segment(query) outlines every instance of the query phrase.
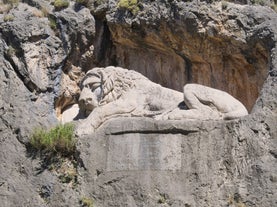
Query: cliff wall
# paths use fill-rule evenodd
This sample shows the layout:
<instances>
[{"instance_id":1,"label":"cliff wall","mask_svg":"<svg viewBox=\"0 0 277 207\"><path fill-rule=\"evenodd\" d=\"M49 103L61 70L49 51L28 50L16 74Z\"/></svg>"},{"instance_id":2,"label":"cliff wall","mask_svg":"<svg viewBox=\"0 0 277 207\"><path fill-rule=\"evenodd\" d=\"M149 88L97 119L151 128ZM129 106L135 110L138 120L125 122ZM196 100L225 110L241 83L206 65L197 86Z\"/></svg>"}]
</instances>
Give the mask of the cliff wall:
<instances>
[{"instance_id":1,"label":"cliff wall","mask_svg":"<svg viewBox=\"0 0 277 207\"><path fill-rule=\"evenodd\" d=\"M1 201L4 206L78 206L83 197L88 197L94 200L95 206L270 206L276 206L277 117L277 53L276 49L277 19L276 12L268 7L238 4L225 2L139 1L135 8L121 8L116 1L92 1L86 7L71 1L67 8L59 9L47 1L28 0L13 5L1 4L0 25L0 96L0 193ZM246 105L251 114L244 118L229 122L155 122L149 119L122 119L112 120L94 134L79 138L77 148L77 163L73 169L71 162L65 161L58 171L50 167L53 162L42 155L33 155L28 148L29 136L37 126L47 127L56 125L63 110L78 100L79 92L79 83L85 72L93 66L116 65L139 71L153 81L180 91L185 83L194 82L210 86L227 91ZM74 182L63 182L64 171L78 170L74 175Z\"/></svg>"}]
</instances>

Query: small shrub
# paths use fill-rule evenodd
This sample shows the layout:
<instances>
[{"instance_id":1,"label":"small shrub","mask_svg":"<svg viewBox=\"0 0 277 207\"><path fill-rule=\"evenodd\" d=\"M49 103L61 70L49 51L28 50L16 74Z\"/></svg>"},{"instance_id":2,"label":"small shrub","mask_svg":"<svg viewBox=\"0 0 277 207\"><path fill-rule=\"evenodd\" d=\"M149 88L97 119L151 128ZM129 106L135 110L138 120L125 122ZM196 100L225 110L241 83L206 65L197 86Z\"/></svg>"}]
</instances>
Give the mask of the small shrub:
<instances>
[{"instance_id":1,"label":"small shrub","mask_svg":"<svg viewBox=\"0 0 277 207\"><path fill-rule=\"evenodd\" d=\"M62 183L66 183L72 185L70 186L75 187L77 184L77 179L78 175L77 170L77 165L76 161L72 160L68 160L64 159L60 164L60 165L57 169L56 167L56 171L58 175L58 177Z\"/></svg>"},{"instance_id":2,"label":"small shrub","mask_svg":"<svg viewBox=\"0 0 277 207\"><path fill-rule=\"evenodd\" d=\"M3 20L6 22L11 21L15 20L14 19L14 16L9 14L8 14L6 15L5 15Z\"/></svg>"},{"instance_id":3,"label":"small shrub","mask_svg":"<svg viewBox=\"0 0 277 207\"><path fill-rule=\"evenodd\" d=\"M57 30L57 24L56 20L52 17L48 16L49 24L50 28L55 31Z\"/></svg>"},{"instance_id":4,"label":"small shrub","mask_svg":"<svg viewBox=\"0 0 277 207\"><path fill-rule=\"evenodd\" d=\"M9 46L6 51L6 54L10 57L15 55L17 51L14 47L10 46Z\"/></svg>"},{"instance_id":5,"label":"small shrub","mask_svg":"<svg viewBox=\"0 0 277 207\"><path fill-rule=\"evenodd\" d=\"M266 2L265 0L254 0L254 4L261 5L261 6L265 6Z\"/></svg>"},{"instance_id":6,"label":"small shrub","mask_svg":"<svg viewBox=\"0 0 277 207\"><path fill-rule=\"evenodd\" d=\"M59 10L58 11L68 7L69 6L69 2L66 0L55 0L54 3L55 10Z\"/></svg>"},{"instance_id":7,"label":"small shrub","mask_svg":"<svg viewBox=\"0 0 277 207\"><path fill-rule=\"evenodd\" d=\"M19 4L19 0L3 0L4 5L5 4L9 4L15 6L17 6Z\"/></svg>"},{"instance_id":8,"label":"small shrub","mask_svg":"<svg viewBox=\"0 0 277 207\"><path fill-rule=\"evenodd\" d=\"M74 153L76 149L76 141L74 137L74 126L71 124L67 124L63 125L59 125L52 129L48 131L47 131L43 129L39 129L35 130L35 131L31 137L30 142L31 146L32 146L38 150L45 150L49 152L56 152L60 153L64 155L69 155Z\"/></svg>"},{"instance_id":9,"label":"small shrub","mask_svg":"<svg viewBox=\"0 0 277 207\"><path fill-rule=\"evenodd\" d=\"M161 204L165 204L166 203L166 199L165 196L160 196L159 200L158 198L158 203Z\"/></svg>"},{"instance_id":10,"label":"small shrub","mask_svg":"<svg viewBox=\"0 0 277 207\"><path fill-rule=\"evenodd\" d=\"M89 198L85 197L82 197L80 200L80 205L81 203L82 207L93 207L93 200Z\"/></svg>"},{"instance_id":11,"label":"small shrub","mask_svg":"<svg viewBox=\"0 0 277 207\"><path fill-rule=\"evenodd\" d=\"M139 10L138 4L138 0L120 0L118 3L118 7L121 8L129 10L133 15L137 14Z\"/></svg>"},{"instance_id":12,"label":"small shrub","mask_svg":"<svg viewBox=\"0 0 277 207\"><path fill-rule=\"evenodd\" d=\"M271 6L272 9L276 12L277 12L277 3L274 4L274 2Z\"/></svg>"},{"instance_id":13,"label":"small shrub","mask_svg":"<svg viewBox=\"0 0 277 207\"><path fill-rule=\"evenodd\" d=\"M236 195L232 196L229 196L228 201L228 205L230 205L238 207L246 207L246 206L240 199L242 198L238 197L237 199Z\"/></svg>"}]
</instances>

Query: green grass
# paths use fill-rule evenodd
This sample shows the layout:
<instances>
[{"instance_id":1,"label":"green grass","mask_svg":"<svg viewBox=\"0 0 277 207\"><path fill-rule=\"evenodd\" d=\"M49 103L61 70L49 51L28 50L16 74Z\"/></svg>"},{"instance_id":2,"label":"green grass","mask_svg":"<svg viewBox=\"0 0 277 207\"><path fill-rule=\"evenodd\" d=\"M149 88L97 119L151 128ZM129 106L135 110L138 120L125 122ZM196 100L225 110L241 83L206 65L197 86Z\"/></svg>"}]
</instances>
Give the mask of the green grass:
<instances>
[{"instance_id":1,"label":"green grass","mask_svg":"<svg viewBox=\"0 0 277 207\"><path fill-rule=\"evenodd\" d=\"M5 15L3 19L5 22L12 21L14 20L14 16L12 15L9 14Z\"/></svg>"},{"instance_id":2,"label":"green grass","mask_svg":"<svg viewBox=\"0 0 277 207\"><path fill-rule=\"evenodd\" d=\"M93 207L93 200L89 198L85 197L82 197L80 200L80 205L81 203L82 207Z\"/></svg>"},{"instance_id":3,"label":"green grass","mask_svg":"<svg viewBox=\"0 0 277 207\"><path fill-rule=\"evenodd\" d=\"M19 4L19 0L3 0L4 5L5 4L9 4L15 6L17 6Z\"/></svg>"},{"instance_id":4,"label":"green grass","mask_svg":"<svg viewBox=\"0 0 277 207\"><path fill-rule=\"evenodd\" d=\"M254 0L254 4L261 5L261 6L265 6L266 2L265 0Z\"/></svg>"},{"instance_id":5,"label":"green grass","mask_svg":"<svg viewBox=\"0 0 277 207\"><path fill-rule=\"evenodd\" d=\"M68 7L69 5L69 1L65 0L55 0L54 3L55 10L61 10Z\"/></svg>"},{"instance_id":6,"label":"green grass","mask_svg":"<svg viewBox=\"0 0 277 207\"><path fill-rule=\"evenodd\" d=\"M48 15L49 24L50 28L55 31L57 30L57 23L55 19L53 17L49 16Z\"/></svg>"},{"instance_id":7,"label":"green grass","mask_svg":"<svg viewBox=\"0 0 277 207\"><path fill-rule=\"evenodd\" d=\"M11 57L12 56L16 54L16 49L11 46L9 46L6 53L7 53L7 55ZM5 22L5 18L4 16L4 20Z\"/></svg>"},{"instance_id":8,"label":"green grass","mask_svg":"<svg viewBox=\"0 0 277 207\"><path fill-rule=\"evenodd\" d=\"M67 124L63 125L59 125L47 131L43 129L36 129L32 135L30 141L31 146L38 150L45 150L49 152L59 153L63 155L70 155L74 153L76 149L76 140L74 136L74 128L73 124Z\"/></svg>"},{"instance_id":9,"label":"green grass","mask_svg":"<svg viewBox=\"0 0 277 207\"><path fill-rule=\"evenodd\" d=\"M276 12L277 12L277 3L273 3L271 6L272 9Z\"/></svg>"},{"instance_id":10,"label":"green grass","mask_svg":"<svg viewBox=\"0 0 277 207\"><path fill-rule=\"evenodd\" d=\"M127 9L128 10L134 15L136 15L138 13L139 9L138 4L138 0L119 0L118 5L119 8Z\"/></svg>"}]
</instances>

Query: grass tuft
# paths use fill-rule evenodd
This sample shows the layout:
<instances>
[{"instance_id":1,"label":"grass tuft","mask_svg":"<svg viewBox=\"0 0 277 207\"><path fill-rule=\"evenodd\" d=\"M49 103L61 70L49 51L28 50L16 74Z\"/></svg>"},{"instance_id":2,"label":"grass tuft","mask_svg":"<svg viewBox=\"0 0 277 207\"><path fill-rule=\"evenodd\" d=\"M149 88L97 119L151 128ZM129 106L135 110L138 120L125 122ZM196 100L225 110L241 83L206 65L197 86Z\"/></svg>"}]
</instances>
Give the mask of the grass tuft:
<instances>
[{"instance_id":1,"label":"grass tuft","mask_svg":"<svg viewBox=\"0 0 277 207\"><path fill-rule=\"evenodd\" d=\"M69 5L69 1L65 0L55 0L54 3L55 10L59 11L63 9L68 7Z\"/></svg>"},{"instance_id":2,"label":"grass tuft","mask_svg":"<svg viewBox=\"0 0 277 207\"><path fill-rule=\"evenodd\" d=\"M64 125L59 125L47 131L43 129L36 129L32 135L30 141L31 146L38 150L45 150L49 152L58 153L62 154L63 155L71 155L75 152L76 148L76 140L74 136L74 128L73 124L66 124Z\"/></svg>"},{"instance_id":3,"label":"grass tuft","mask_svg":"<svg viewBox=\"0 0 277 207\"><path fill-rule=\"evenodd\" d=\"M6 22L13 21L14 20L14 16L9 14L8 14L4 16L3 20Z\"/></svg>"},{"instance_id":4,"label":"grass tuft","mask_svg":"<svg viewBox=\"0 0 277 207\"><path fill-rule=\"evenodd\" d=\"M89 198L85 197L82 197L80 200L80 205L81 203L82 207L93 207L93 200Z\"/></svg>"},{"instance_id":5,"label":"grass tuft","mask_svg":"<svg viewBox=\"0 0 277 207\"><path fill-rule=\"evenodd\" d=\"M138 1L139 0L119 0L118 5L118 7L122 9L126 9L132 13L134 15L135 15L139 12Z\"/></svg>"}]
</instances>

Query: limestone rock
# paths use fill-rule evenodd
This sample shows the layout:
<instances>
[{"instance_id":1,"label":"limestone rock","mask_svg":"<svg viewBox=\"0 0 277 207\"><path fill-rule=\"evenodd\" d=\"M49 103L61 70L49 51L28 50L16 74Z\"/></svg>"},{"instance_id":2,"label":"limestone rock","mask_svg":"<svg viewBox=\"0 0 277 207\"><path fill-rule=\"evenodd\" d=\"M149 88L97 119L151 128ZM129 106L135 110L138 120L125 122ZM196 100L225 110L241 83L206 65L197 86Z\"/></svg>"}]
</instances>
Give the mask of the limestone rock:
<instances>
[{"instance_id":1,"label":"limestone rock","mask_svg":"<svg viewBox=\"0 0 277 207\"><path fill-rule=\"evenodd\" d=\"M139 1L137 13L133 13L126 8L119 8L116 0L94 1L90 3L91 11L83 6L78 6L71 0L68 8L56 12L51 2L44 0L25 0L17 5L0 5L0 194L1 206L79 206L83 197L93 199L95 206L258 206L267 207L276 206L276 183L277 89L276 13L268 7L241 5L227 2L225 6L220 2L208 3L204 1ZM28 139L34 128L41 126L45 128L58 124L58 116L70 105L75 104L79 94L79 82L85 73L93 66L102 66L113 65L136 70L155 82L170 88L180 90L186 82L195 82L214 87L228 92L245 104L250 112L254 104L252 113L244 118L227 122L223 121L202 122L180 121L156 121L149 119L113 119L106 123L95 133L79 138L77 147L78 167L76 186L61 182L59 173L50 169L42 156L33 157L28 148Z\"/></svg>"},{"instance_id":2,"label":"limestone rock","mask_svg":"<svg viewBox=\"0 0 277 207\"><path fill-rule=\"evenodd\" d=\"M148 118L118 118L109 122L96 133L80 139L80 145L81 157L87 170L80 172L83 176L82 190L92 195L97 206L215 206L274 206L277 202L275 194L277 190L275 176L277 171L275 151L276 145L276 115L265 117L258 117L251 115L242 119L228 122L216 121L201 122L197 121L154 121Z\"/></svg>"},{"instance_id":3,"label":"limestone rock","mask_svg":"<svg viewBox=\"0 0 277 207\"><path fill-rule=\"evenodd\" d=\"M257 7L227 3L227 8L223 7L221 2L213 4L177 1L164 2L160 1L144 1L137 15L130 15L130 11L117 9L107 14L107 20L115 47L116 60L119 66L139 71L153 81L165 86L181 91L184 83L198 83L226 91L242 102L250 112L267 77L268 71L272 69L269 57L276 43L276 29L277 15L271 9L264 7Z\"/></svg>"},{"instance_id":4,"label":"limestone rock","mask_svg":"<svg viewBox=\"0 0 277 207\"><path fill-rule=\"evenodd\" d=\"M65 73L74 81L73 87L78 84L78 81L81 77L81 71L79 65L70 71L66 71L65 63L69 58L70 55L64 50L64 43L58 31L54 31L50 26L50 16L42 16L42 12L34 7L35 4L28 5L24 3L20 3L12 8L6 13L0 14L0 95L0 160L1 164L0 173L0 183L1 205L5 207L12 206L77 206L79 202L80 197L77 192L67 185L63 185L55 172L46 169L42 161L39 157L33 157L28 148L29 138L36 128L42 127L46 129L58 124L57 114L55 108L55 102L62 93L62 89L70 86L65 86L61 80ZM90 40L94 32L94 19L86 9L79 12L75 17L79 21L68 25L72 28L72 36L77 37L78 31L87 33L80 36L84 53L91 49ZM5 15L12 15L14 20L8 21L4 21ZM78 44L75 39L70 39L74 42L68 40L67 44ZM71 97L78 92L79 88L77 86ZM81 60L80 56L75 58L75 62Z\"/></svg>"},{"instance_id":5,"label":"limestone rock","mask_svg":"<svg viewBox=\"0 0 277 207\"><path fill-rule=\"evenodd\" d=\"M243 104L226 92L197 84L186 84L184 87L184 93L165 88L158 84L152 82L142 75L134 71L118 67L109 66L105 68L94 68L88 71L82 81L80 97L78 101L79 107L75 104L62 113L62 119L63 123L76 120L83 114L86 116L78 123L75 131L79 136L92 133L106 121L112 118L123 116L146 117L151 117L157 120L165 120L169 119L174 120L182 119L211 120L218 120L222 119L227 120L239 118L248 114L246 109Z\"/></svg>"}]
</instances>

